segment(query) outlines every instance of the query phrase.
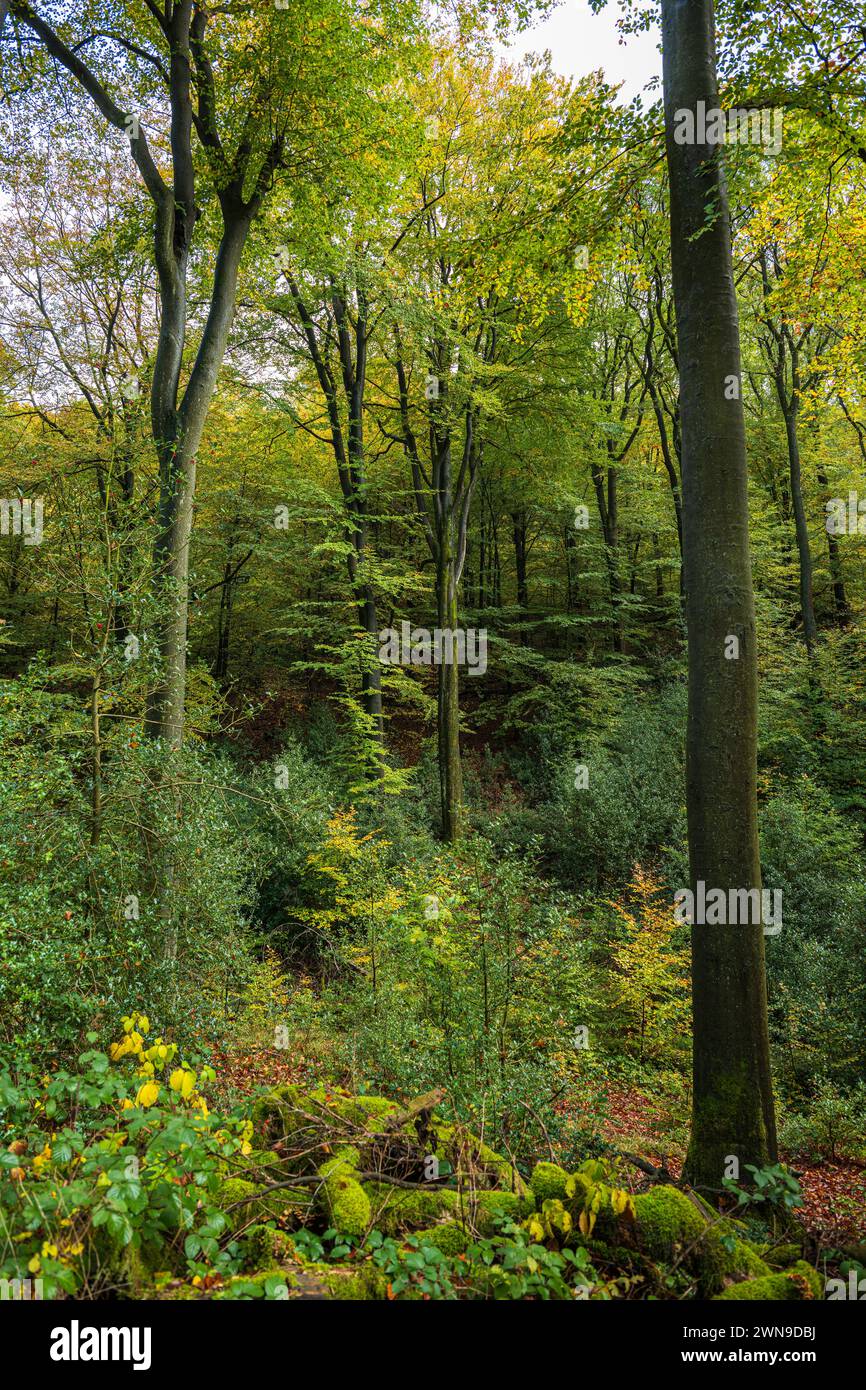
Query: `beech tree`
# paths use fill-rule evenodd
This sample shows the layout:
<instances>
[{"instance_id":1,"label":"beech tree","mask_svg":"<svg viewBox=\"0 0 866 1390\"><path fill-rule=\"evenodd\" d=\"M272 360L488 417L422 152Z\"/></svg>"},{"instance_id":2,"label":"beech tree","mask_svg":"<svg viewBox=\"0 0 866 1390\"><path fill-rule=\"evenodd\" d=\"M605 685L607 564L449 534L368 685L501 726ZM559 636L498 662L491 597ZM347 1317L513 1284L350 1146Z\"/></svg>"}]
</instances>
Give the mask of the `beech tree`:
<instances>
[{"instance_id":1,"label":"beech tree","mask_svg":"<svg viewBox=\"0 0 866 1390\"><path fill-rule=\"evenodd\" d=\"M740 389L740 346L726 186L719 145L677 143L674 114L704 101L708 111L718 107L713 0L662 0L664 103L671 211L671 252L679 354L683 471L683 542L689 669L686 791L692 892L699 881L715 889L761 889L757 827L757 670L756 631L749 549L745 428ZM729 1158L761 1167L777 1155L769 1052L763 930L759 923L692 926L694 1114L685 1174L696 1187L720 1190Z\"/></svg>"},{"instance_id":2,"label":"beech tree","mask_svg":"<svg viewBox=\"0 0 866 1390\"><path fill-rule=\"evenodd\" d=\"M153 256L159 284L159 333L150 386L151 431L160 471L160 491L153 554L154 579L161 607L158 636L160 675L147 701L146 732L177 747L183 738L189 586L189 551L194 509L197 455L232 324L242 255L252 226L280 169L300 179L321 169L327 145L346 129L334 79L348 73L350 52L355 86L361 88L360 48L367 42L365 30L352 31L338 5L314 0L284 8L264 5L236 13L188 0L145 0L146 13L138 4L97 0L70 17L67 6L52 0L36 7L23 0L9 0L3 57L4 71L23 66L25 84L46 83L54 101L54 71L64 73L111 127L122 133L153 205ZM190 279L207 305L191 364Z\"/></svg>"}]
</instances>

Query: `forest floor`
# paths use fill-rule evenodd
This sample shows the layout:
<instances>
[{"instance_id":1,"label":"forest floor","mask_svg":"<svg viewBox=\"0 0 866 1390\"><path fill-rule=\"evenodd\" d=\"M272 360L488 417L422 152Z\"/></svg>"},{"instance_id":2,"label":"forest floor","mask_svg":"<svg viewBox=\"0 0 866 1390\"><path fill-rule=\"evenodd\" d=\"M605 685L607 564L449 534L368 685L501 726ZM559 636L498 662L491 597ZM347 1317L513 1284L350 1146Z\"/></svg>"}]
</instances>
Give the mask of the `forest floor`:
<instances>
[{"instance_id":1,"label":"forest floor","mask_svg":"<svg viewBox=\"0 0 866 1390\"><path fill-rule=\"evenodd\" d=\"M859 1241L866 1226L866 1164L846 1160L810 1162L781 1153L780 1157L798 1175L805 1203L799 1214L809 1234L826 1247ZM618 1148L638 1155L659 1167L665 1167L675 1180L680 1179L686 1146L678 1140L676 1106L642 1088L612 1084L608 1085L605 1108L607 1116L601 1126L603 1137ZM271 1047L248 1051L230 1050L217 1053L213 1060L228 1101L236 1101L277 1084L295 1083L311 1086L322 1083L321 1068L304 1056L288 1052L278 1059ZM622 1183L636 1191L642 1186L640 1172L635 1168L633 1178L625 1167ZM564 1113L581 1111L580 1097L564 1097L561 1106Z\"/></svg>"},{"instance_id":2,"label":"forest floor","mask_svg":"<svg viewBox=\"0 0 866 1390\"><path fill-rule=\"evenodd\" d=\"M866 1165L850 1160L808 1162L801 1158L780 1152L780 1159L788 1165L800 1180L804 1205L799 1214L808 1232L825 1246L860 1241L866 1222ZM608 1093L608 1118L603 1125L604 1136L619 1147L638 1154L658 1166L666 1167L674 1179L680 1178L686 1147L677 1143L674 1130L677 1117L664 1101L640 1088L610 1086ZM666 1135L667 1142L659 1142Z\"/></svg>"}]
</instances>

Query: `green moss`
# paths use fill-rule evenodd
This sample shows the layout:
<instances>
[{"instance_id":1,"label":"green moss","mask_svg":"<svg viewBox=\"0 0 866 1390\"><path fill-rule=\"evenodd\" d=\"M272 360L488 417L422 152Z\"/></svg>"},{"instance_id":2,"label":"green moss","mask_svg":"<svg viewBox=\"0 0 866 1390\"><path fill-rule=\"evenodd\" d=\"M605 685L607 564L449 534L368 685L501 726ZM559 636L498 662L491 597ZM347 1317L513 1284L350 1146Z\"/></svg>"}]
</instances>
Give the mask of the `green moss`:
<instances>
[{"instance_id":1,"label":"green moss","mask_svg":"<svg viewBox=\"0 0 866 1390\"><path fill-rule=\"evenodd\" d=\"M734 1234L718 1226L708 1226L702 1239L685 1263L697 1274L700 1294L705 1297L711 1297L723 1289L728 1279L747 1276L751 1278L762 1277L771 1273L770 1268L753 1247L739 1238L735 1238L732 1245L721 1238L723 1234Z\"/></svg>"},{"instance_id":2,"label":"green moss","mask_svg":"<svg viewBox=\"0 0 866 1390\"><path fill-rule=\"evenodd\" d=\"M383 1120L400 1109L394 1101L385 1097L373 1095L346 1096L318 1086L303 1097L307 1113L324 1118L337 1116L353 1125L361 1126L373 1132L380 1128Z\"/></svg>"},{"instance_id":3,"label":"green moss","mask_svg":"<svg viewBox=\"0 0 866 1390\"><path fill-rule=\"evenodd\" d=\"M322 1280L328 1289L332 1298L341 1301L354 1301L385 1300L387 1296L387 1278L370 1263L364 1263L352 1269L335 1266L316 1265L312 1268Z\"/></svg>"},{"instance_id":4,"label":"green moss","mask_svg":"<svg viewBox=\"0 0 866 1390\"><path fill-rule=\"evenodd\" d=\"M160 1266L148 1260L142 1251L133 1242L125 1246L114 1251L107 1263L102 1264L100 1271L100 1280L104 1279L123 1291L124 1296L135 1299L147 1297L147 1290L152 1286L154 1270ZM160 1263L165 1264L164 1255Z\"/></svg>"},{"instance_id":5,"label":"green moss","mask_svg":"<svg viewBox=\"0 0 866 1390\"><path fill-rule=\"evenodd\" d=\"M277 1238L274 1243L265 1238L261 1242L260 1249L265 1259L276 1257L279 1268L291 1278L292 1286L308 1297L328 1297L341 1301L354 1301L387 1298L387 1279L371 1262L353 1263L351 1267L310 1260L296 1248L290 1236L284 1236L278 1232L270 1232ZM286 1269L287 1264L295 1267L290 1270ZM263 1232L269 1228L259 1228Z\"/></svg>"},{"instance_id":6,"label":"green moss","mask_svg":"<svg viewBox=\"0 0 866 1390\"><path fill-rule=\"evenodd\" d=\"M289 1211L300 1214L309 1207L309 1194L300 1189L285 1188L278 1191L264 1194L239 1206L232 1205L251 1196L257 1191L257 1184L241 1178L229 1178L222 1182L216 1194L216 1204L223 1210L230 1230L234 1231L253 1220L262 1221L270 1217L277 1218Z\"/></svg>"},{"instance_id":7,"label":"green moss","mask_svg":"<svg viewBox=\"0 0 866 1390\"><path fill-rule=\"evenodd\" d=\"M244 1246L244 1269L248 1271L272 1268L296 1258L296 1251L289 1235L269 1225L259 1224L246 1231Z\"/></svg>"},{"instance_id":8,"label":"green moss","mask_svg":"<svg viewBox=\"0 0 866 1390\"><path fill-rule=\"evenodd\" d=\"M635 1199L636 1221L639 1243L654 1260L670 1260L682 1244L700 1240L707 1228L707 1222L684 1193L668 1185L659 1185L646 1193L637 1195Z\"/></svg>"},{"instance_id":9,"label":"green moss","mask_svg":"<svg viewBox=\"0 0 866 1390\"><path fill-rule=\"evenodd\" d=\"M263 1148L246 1155L237 1154L233 1156L232 1162L251 1169L266 1169L280 1166L281 1162L280 1156L273 1149Z\"/></svg>"},{"instance_id":10,"label":"green moss","mask_svg":"<svg viewBox=\"0 0 866 1390\"><path fill-rule=\"evenodd\" d=\"M432 1117L430 1123L430 1129L435 1139L434 1152L441 1158L446 1156L455 1137L456 1129L454 1124Z\"/></svg>"},{"instance_id":11,"label":"green moss","mask_svg":"<svg viewBox=\"0 0 866 1390\"><path fill-rule=\"evenodd\" d=\"M353 1118L375 1128L375 1121L381 1120L398 1110L398 1106L392 1101L384 1097L372 1095L350 1097L336 1106L339 1112L349 1118Z\"/></svg>"},{"instance_id":12,"label":"green moss","mask_svg":"<svg viewBox=\"0 0 866 1390\"><path fill-rule=\"evenodd\" d=\"M538 1162L535 1167L530 1178L530 1185L539 1206L544 1200L557 1199L566 1202L568 1198L567 1191L569 1176L565 1169L552 1162Z\"/></svg>"},{"instance_id":13,"label":"green moss","mask_svg":"<svg viewBox=\"0 0 866 1390\"><path fill-rule=\"evenodd\" d=\"M525 1197L505 1191L492 1190L475 1193L473 1198L449 1188L436 1188L403 1190L384 1183L368 1182L364 1184L371 1203L373 1224L387 1234L409 1233L432 1226L443 1218L449 1218L467 1229L473 1228L485 1236L493 1233L498 1219L509 1218L516 1222L523 1220L535 1206L532 1195Z\"/></svg>"},{"instance_id":14,"label":"green moss","mask_svg":"<svg viewBox=\"0 0 866 1390\"><path fill-rule=\"evenodd\" d=\"M739 1276L764 1277L770 1274L770 1268L753 1246L740 1238L740 1223L705 1219L704 1212L716 1215L701 1201L698 1207L685 1193L664 1184L636 1197L637 1240L641 1248L654 1260L668 1262L685 1254L685 1265L697 1279L700 1295L711 1296L723 1289L726 1279Z\"/></svg>"},{"instance_id":15,"label":"green moss","mask_svg":"<svg viewBox=\"0 0 866 1390\"><path fill-rule=\"evenodd\" d=\"M768 1264L748 1242L737 1240L732 1251L726 1253L725 1272L730 1273L734 1272L747 1274L751 1277L762 1277L772 1272Z\"/></svg>"},{"instance_id":16,"label":"green moss","mask_svg":"<svg viewBox=\"0 0 866 1390\"><path fill-rule=\"evenodd\" d=\"M528 1191L534 1198L536 1207L540 1209L545 1200L559 1200L564 1204L573 1217L577 1218L587 1205L593 1186L589 1177L579 1171L571 1174L557 1164L540 1161L533 1170ZM612 1211L604 1210L597 1214L597 1226L600 1235L603 1230L608 1235L615 1225Z\"/></svg>"},{"instance_id":17,"label":"green moss","mask_svg":"<svg viewBox=\"0 0 866 1390\"><path fill-rule=\"evenodd\" d=\"M370 1200L361 1183L355 1175L358 1161L358 1150L351 1146L345 1146L330 1160L321 1166L318 1171L323 1180L319 1196L334 1227L344 1234L360 1240L371 1225L371 1207Z\"/></svg>"},{"instance_id":18,"label":"green moss","mask_svg":"<svg viewBox=\"0 0 866 1390\"><path fill-rule=\"evenodd\" d=\"M254 1103L252 1117L256 1136L269 1145L288 1138L299 1139L307 1129L311 1138L315 1132L317 1121L323 1106L300 1087L292 1083L276 1087Z\"/></svg>"},{"instance_id":19,"label":"green moss","mask_svg":"<svg viewBox=\"0 0 866 1390\"><path fill-rule=\"evenodd\" d=\"M821 1278L814 1269L804 1261L799 1261L787 1271L751 1279L731 1285L716 1296L716 1301L802 1301L821 1297Z\"/></svg>"},{"instance_id":20,"label":"green moss","mask_svg":"<svg viewBox=\"0 0 866 1390\"><path fill-rule=\"evenodd\" d=\"M124 1244L120 1236L111 1233L106 1225L94 1229L76 1265L83 1279L98 1287L111 1288L118 1296L136 1299L147 1298L153 1289L156 1271L178 1273L185 1269L185 1262L181 1253L158 1237L152 1237L142 1243L137 1235L128 1243Z\"/></svg>"},{"instance_id":21,"label":"green moss","mask_svg":"<svg viewBox=\"0 0 866 1390\"><path fill-rule=\"evenodd\" d=\"M358 1148L351 1144L345 1144L337 1148L334 1152L333 1157L338 1159L354 1170L357 1170L360 1163L360 1152Z\"/></svg>"},{"instance_id":22,"label":"green moss","mask_svg":"<svg viewBox=\"0 0 866 1390\"><path fill-rule=\"evenodd\" d=\"M765 1247L762 1251L763 1257L771 1270L784 1270L800 1259L802 1255L802 1248L800 1244L787 1243L775 1246Z\"/></svg>"},{"instance_id":23,"label":"green moss","mask_svg":"<svg viewBox=\"0 0 866 1390\"><path fill-rule=\"evenodd\" d=\"M413 1233L419 1241L434 1246L447 1256L454 1256L464 1253L469 1243L470 1237L465 1229L460 1223L453 1221L446 1221L417 1231Z\"/></svg>"},{"instance_id":24,"label":"green moss","mask_svg":"<svg viewBox=\"0 0 866 1390\"><path fill-rule=\"evenodd\" d=\"M430 1226L442 1217L458 1217L468 1213L468 1203L456 1191L446 1188L436 1188L400 1189L385 1183L370 1181L363 1183L372 1208L374 1225L386 1234L397 1234L404 1231Z\"/></svg>"}]
</instances>

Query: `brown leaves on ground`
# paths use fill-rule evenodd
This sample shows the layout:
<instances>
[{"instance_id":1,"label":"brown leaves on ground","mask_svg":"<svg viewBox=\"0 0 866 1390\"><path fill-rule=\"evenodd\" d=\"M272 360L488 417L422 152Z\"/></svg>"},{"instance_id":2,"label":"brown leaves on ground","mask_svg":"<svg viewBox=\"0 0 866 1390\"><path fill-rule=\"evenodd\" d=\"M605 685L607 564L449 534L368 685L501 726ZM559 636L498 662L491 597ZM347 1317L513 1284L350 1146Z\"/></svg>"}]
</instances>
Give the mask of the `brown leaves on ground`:
<instances>
[{"instance_id":1,"label":"brown leaves on ground","mask_svg":"<svg viewBox=\"0 0 866 1390\"><path fill-rule=\"evenodd\" d=\"M804 1206L797 1213L811 1236L824 1246L840 1245L861 1241L866 1237L866 1165L850 1160L807 1162L797 1157L783 1153L779 1157L797 1174L802 1190ZM660 1137L671 1134L680 1116L673 1113L666 1101L633 1088L610 1085L607 1089L607 1117L601 1127L603 1137L619 1148L635 1153L658 1167L666 1167L675 1180L680 1176L685 1155L684 1147L660 1143ZM630 1186L640 1187L642 1174L635 1168Z\"/></svg>"},{"instance_id":2,"label":"brown leaves on ground","mask_svg":"<svg viewBox=\"0 0 866 1390\"><path fill-rule=\"evenodd\" d=\"M286 1084L307 1082L311 1075L309 1065L303 1057L290 1051L282 1052L271 1046L245 1051L215 1049L211 1062L217 1073L220 1091L231 1101L249 1096L260 1090Z\"/></svg>"}]
</instances>

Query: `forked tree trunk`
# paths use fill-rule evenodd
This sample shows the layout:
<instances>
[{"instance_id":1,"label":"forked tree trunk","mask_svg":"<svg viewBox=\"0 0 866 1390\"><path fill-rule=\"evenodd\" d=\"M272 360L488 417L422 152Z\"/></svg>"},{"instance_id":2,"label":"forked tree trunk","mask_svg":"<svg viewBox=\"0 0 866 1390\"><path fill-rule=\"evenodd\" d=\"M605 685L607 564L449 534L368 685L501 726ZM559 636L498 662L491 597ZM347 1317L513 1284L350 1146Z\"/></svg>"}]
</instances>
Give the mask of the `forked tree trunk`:
<instances>
[{"instance_id":1,"label":"forked tree trunk","mask_svg":"<svg viewBox=\"0 0 866 1390\"><path fill-rule=\"evenodd\" d=\"M180 356L186 332L185 263L173 268L157 245L157 260L161 267L162 295L160 337L151 396L152 427L160 462L160 496L153 556L153 570L161 609L157 639L161 674L147 701L145 732L176 748L183 740L189 598L189 557L196 478L196 457L224 355L234 310L240 261L252 218L252 210L233 206L228 195L223 196L225 230L217 258L210 310L191 379L179 408L177 402Z\"/></svg>"}]
</instances>

